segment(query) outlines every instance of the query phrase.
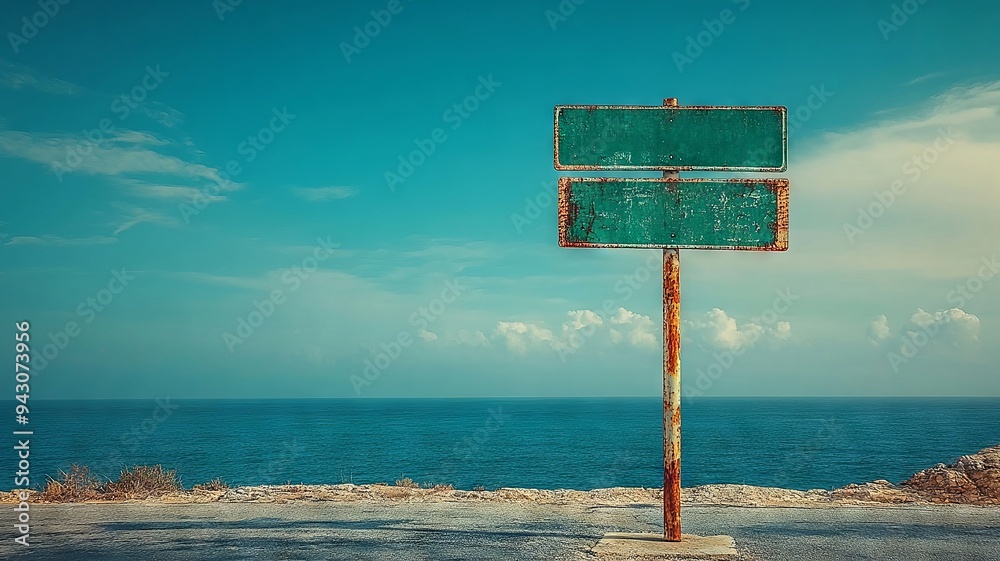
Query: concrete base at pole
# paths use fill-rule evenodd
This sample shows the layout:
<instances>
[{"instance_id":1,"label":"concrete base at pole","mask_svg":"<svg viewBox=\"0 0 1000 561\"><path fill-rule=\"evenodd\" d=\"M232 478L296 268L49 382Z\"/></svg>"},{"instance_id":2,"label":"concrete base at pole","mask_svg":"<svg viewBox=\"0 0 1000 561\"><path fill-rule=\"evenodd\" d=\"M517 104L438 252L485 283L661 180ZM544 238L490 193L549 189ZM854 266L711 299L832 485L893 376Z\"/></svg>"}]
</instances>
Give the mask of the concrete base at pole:
<instances>
[{"instance_id":1,"label":"concrete base at pole","mask_svg":"<svg viewBox=\"0 0 1000 561\"><path fill-rule=\"evenodd\" d=\"M735 561L738 557L734 539L729 536L720 535L714 536L702 536L683 534L680 542L666 542L662 534L638 533L606 533L593 550L597 559L610 561L621 560L639 561L666 560L692 560Z\"/></svg>"}]
</instances>

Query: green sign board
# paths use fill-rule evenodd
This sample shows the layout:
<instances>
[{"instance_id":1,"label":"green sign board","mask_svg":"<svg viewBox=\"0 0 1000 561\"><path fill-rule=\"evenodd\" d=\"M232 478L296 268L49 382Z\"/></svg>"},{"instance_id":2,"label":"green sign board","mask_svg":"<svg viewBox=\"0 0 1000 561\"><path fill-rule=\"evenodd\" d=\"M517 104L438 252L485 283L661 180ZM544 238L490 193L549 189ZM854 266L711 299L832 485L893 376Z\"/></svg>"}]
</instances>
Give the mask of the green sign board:
<instances>
[{"instance_id":1,"label":"green sign board","mask_svg":"<svg viewBox=\"0 0 1000 561\"><path fill-rule=\"evenodd\" d=\"M670 169L680 171L714 170L721 171L785 171L787 167L787 111L786 107L660 106L604 106L564 105L555 107L555 169L560 170L655 170Z\"/></svg>"},{"instance_id":2,"label":"green sign board","mask_svg":"<svg viewBox=\"0 0 1000 561\"><path fill-rule=\"evenodd\" d=\"M664 178L559 178L558 212L559 244L564 247L630 248L662 249L663 255L663 489L664 541L682 542L680 518L681 503L680 408L680 249L703 249L785 251L788 247L788 179L680 179L679 171L785 171L787 167L787 108L779 107L678 106L677 98L665 98L663 106L600 106L564 105L555 107L554 162L556 170L664 171Z\"/></svg>"},{"instance_id":3,"label":"green sign board","mask_svg":"<svg viewBox=\"0 0 1000 561\"><path fill-rule=\"evenodd\" d=\"M788 248L788 179L699 179L657 178L643 179L621 178L578 178L562 177L559 184L559 244L565 247L671 248L783 251Z\"/></svg>"}]
</instances>

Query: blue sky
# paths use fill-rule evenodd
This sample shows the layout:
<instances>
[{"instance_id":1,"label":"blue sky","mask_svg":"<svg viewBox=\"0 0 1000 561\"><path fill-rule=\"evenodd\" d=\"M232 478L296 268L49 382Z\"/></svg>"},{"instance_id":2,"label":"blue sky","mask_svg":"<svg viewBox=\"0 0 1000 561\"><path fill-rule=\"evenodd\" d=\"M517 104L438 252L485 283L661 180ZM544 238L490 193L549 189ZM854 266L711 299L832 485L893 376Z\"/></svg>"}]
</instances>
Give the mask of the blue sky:
<instances>
[{"instance_id":1,"label":"blue sky","mask_svg":"<svg viewBox=\"0 0 1000 561\"><path fill-rule=\"evenodd\" d=\"M176 2L6 2L0 21L0 252L3 325L31 321L35 398L500 396L657 395L660 390L660 268L656 250L569 250L557 246L551 112L554 104L658 104L667 96L689 105L786 105L790 115L789 171L791 194L790 250L782 254L682 251L683 378L687 395L1000 395L1000 277L998 273L1000 188L995 170L1000 148L999 6L990 2L788 2L749 0L680 3L583 1L437 2L422 1L286 2L184 0Z\"/></svg>"}]
</instances>

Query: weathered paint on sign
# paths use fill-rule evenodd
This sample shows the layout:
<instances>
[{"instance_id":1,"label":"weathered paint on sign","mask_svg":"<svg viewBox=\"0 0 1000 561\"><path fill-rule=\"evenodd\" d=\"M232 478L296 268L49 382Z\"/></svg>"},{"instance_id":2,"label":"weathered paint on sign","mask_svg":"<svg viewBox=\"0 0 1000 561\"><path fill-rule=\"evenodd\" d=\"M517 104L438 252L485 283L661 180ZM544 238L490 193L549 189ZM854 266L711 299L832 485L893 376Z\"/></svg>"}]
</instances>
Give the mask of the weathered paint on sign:
<instances>
[{"instance_id":1,"label":"weathered paint on sign","mask_svg":"<svg viewBox=\"0 0 1000 561\"><path fill-rule=\"evenodd\" d=\"M785 107L738 107L704 106L671 107L657 106L596 106L566 105L555 107L555 169L560 170L656 170L785 171L787 167L787 111Z\"/></svg>"},{"instance_id":2,"label":"weathered paint on sign","mask_svg":"<svg viewBox=\"0 0 1000 561\"><path fill-rule=\"evenodd\" d=\"M559 244L564 247L676 248L782 251L788 248L788 179L729 179L725 180L661 178L642 179L622 178L580 178L562 177L559 181Z\"/></svg>"}]
</instances>

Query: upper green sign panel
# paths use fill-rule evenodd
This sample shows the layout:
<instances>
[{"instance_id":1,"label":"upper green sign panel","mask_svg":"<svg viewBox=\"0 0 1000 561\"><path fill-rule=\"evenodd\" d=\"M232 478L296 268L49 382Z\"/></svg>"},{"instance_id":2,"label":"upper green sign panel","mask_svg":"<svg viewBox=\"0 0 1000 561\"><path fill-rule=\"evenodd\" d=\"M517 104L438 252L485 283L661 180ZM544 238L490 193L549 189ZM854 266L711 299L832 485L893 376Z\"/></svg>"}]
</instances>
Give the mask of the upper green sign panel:
<instances>
[{"instance_id":1,"label":"upper green sign panel","mask_svg":"<svg viewBox=\"0 0 1000 561\"><path fill-rule=\"evenodd\" d=\"M631 171L637 170L720 171L785 171L787 167L787 111L785 107L744 107L700 106L671 107L657 106L595 106L568 105L555 107L555 169L560 170L608 170Z\"/></svg>"}]
</instances>

